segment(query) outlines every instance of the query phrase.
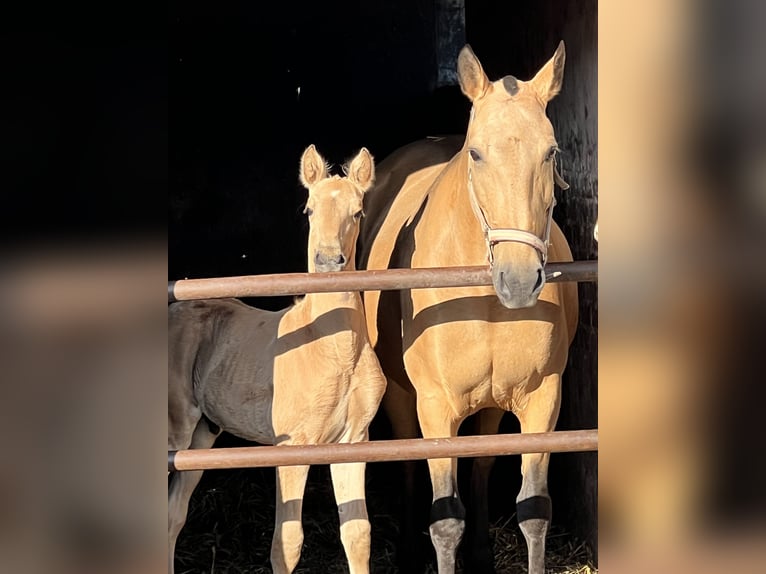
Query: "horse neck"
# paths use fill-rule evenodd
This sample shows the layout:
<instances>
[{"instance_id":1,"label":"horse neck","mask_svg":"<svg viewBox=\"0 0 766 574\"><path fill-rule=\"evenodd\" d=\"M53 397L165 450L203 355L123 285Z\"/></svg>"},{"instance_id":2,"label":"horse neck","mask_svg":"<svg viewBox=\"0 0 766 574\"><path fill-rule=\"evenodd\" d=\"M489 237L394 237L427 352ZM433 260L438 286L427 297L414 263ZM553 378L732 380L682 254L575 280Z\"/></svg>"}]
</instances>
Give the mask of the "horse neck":
<instances>
[{"instance_id":1,"label":"horse neck","mask_svg":"<svg viewBox=\"0 0 766 574\"><path fill-rule=\"evenodd\" d=\"M467 183L467 154L461 152L449 162L434 183L429 193L428 203L419 226L429 225L437 233L433 237L436 243L438 234L438 248L427 249L430 255L442 261L434 261L439 265L485 265L487 261L487 249L482 230L471 205Z\"/></svg>"},{"instance_id":2,"label":"horse neck","mask_svg":"<svg viewBox=\"0 0 766 574\"><path fill-rule=\"evenodd\" d=\"M347 310L350 317L355 313L362 313L362 305L361 298L358 292L335 292L331 293L312 293L306 295L301 304L309 319L313 319L321 316L327 313L338 310Z\"/></svg>"},{"instance_id":3,"label":"horse neck","mask_svg":"<svg viewBox=\"0 0 766 574\"><path fill-rule=\"evenodd\" d=\"M362 313L363 307L359 292L347 292L311 293L307 294L300 304L307 316L307 319L314 319L328 312L347 309L349 318L355 313ZM346 271L355 271L355 253L352 251ZM309 263L309 272L315 272L313 262L310 258Z\"/></svg>"}]
</instances>

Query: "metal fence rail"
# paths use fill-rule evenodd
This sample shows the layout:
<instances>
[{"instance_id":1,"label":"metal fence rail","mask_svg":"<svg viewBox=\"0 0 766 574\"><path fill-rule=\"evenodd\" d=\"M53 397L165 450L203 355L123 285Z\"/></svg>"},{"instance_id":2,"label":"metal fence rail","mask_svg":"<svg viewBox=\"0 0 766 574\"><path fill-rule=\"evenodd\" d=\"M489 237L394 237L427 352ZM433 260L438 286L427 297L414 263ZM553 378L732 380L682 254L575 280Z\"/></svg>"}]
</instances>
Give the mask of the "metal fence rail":
<instances>
[{"instance_id":1,"label":"metal fence rail","mask_svg":"<svg viewBox=\"0 0 766 574\"><path fill-rule=\"evenodd\" d=\"M348 444L269 446L168 451L168 467L170 471L204 470L361 462L377 462L443 458L509 455L538 452L573 452L598 450L598 429L539 433L464 436L434 439L385 440ZM435 288L492 285L491 273L487 266L349 271L333 273L297 273L180 280L168 283L168 301L239 297L281 296L328 292ZM546 280L552 282L569 281L584 282L597 281L598 260L546 264Z\"/></svg>"},{"instance_id":2,"label":"metal fence rail","mask_svg":"<svg viewBox=\"0 0 766 574\"><path fill-rule=\"evenodd\" d=\"M487 286L492 284L490 269L486 266L373 270L363 271L348 271L328 273L294 273L180 280L168 283L168 301L236 297L279 296L326 292L411 289L474 286ZM587 282L597 280L598 260L561 263L550 263L546 265L546 280L552 282L570 281Z\"/></svg>"},{"instance_id":3,"label":"metal fence rail","mask_svg":"<svg viewBox=\"0 0 766 574\"><path fill-rule=\"evenodd\" d=\"M175 471L246 468L359 462L378 462L441 458L509 455L526 453L594 451L598 449L598 429L585 430L538 433L488 435L430 439L410 439L374 441L346 444L267 446L169 451L168 470Z\"/></svg>"}]
</instances>

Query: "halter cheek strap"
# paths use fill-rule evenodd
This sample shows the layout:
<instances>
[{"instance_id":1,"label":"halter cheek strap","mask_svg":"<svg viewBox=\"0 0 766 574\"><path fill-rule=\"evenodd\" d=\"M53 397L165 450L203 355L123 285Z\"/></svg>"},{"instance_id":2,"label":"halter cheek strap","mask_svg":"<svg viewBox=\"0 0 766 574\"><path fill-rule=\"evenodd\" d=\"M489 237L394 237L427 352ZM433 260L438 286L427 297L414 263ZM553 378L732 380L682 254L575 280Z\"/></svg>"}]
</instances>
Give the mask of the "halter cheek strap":
<instances>
[{"instance_id":1,"label":"halter cheek strap","mask_svg":"<svg viewBox=\"0 0 766 574\"><path fill-rule=\"evenodd\" d=\"M491 228L478 202L475 192L472 179L472 170L468 167L468 183L469 197L472 208L482 228L487 245L490 267L493 263L493 246L502 242L514 242L526 244L537 250L541 257L543 266L546 264L553 210L556 204L555 195L547 212L547 219L543 239L532 233L524 230L513 228Z\"/></svg>"}]
</instances>

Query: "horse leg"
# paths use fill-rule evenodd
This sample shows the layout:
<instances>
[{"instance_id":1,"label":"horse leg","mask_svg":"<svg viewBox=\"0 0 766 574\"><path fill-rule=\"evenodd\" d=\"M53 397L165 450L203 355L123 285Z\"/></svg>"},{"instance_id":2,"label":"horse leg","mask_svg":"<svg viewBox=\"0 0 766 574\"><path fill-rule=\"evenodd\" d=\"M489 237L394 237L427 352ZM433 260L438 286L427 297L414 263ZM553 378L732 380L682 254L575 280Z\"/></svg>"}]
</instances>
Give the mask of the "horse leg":
<instances>
[{"instance_id":1,"label":"horse leg","mask_svg":"<svg viewBox=\"0 0 766 574\"><path fill-rule=\"evenodd\" d=\"M436 554L439 574L454 574L457 548L460 543L465 527L465 509L459 497L457 486L457 458L441 458L439 459L428 459L428 463L433 492L429 532ZM418 395L417 404L419 421L424 438L439 438L456 436L461 420L457 419L449 406L437 397L424 398Z\"/></svg>"},{"instance_id":2,"label":"horse leg","mask_svg":"<svg viewBox=\"0 0 766 574\"><path fill-rule=\"evenodd\" d=\"M168 558L168 574L173 574L174 568L174 556L177 537L187 519L189 501L202 476L204 471L180 471L174 473L171 483L168 501L168 525L169 535ZM188 447L194 449L206 449L212 447L220 432L216 433L212 432L206 420L199 419L195 427L189 444L180 444L174 440L168 442L172 445L172 450Z\"/></svg>"},{"instance_id":3,"label":"horse leg","mask_svg":"<svg viewBox=\"0 0 766 574\"><path fill-rule=\"evenodd\" d=\"M420 514L416 512L416 506L421 500L416 491L416 476L421 461L399 461L403 468L403 485L401 503L399 514L400 530L397 552L397 562L399 570L402 574L421 571L425 560L423 553L423 544L420 544L421 532L425 530L426 524L425 520L419 520ZM396 382L389 378L387 387L382 401L382 405L391 424L393 437L397 439L417 438L419 430L417 416L415 394L405 390ZM427 506L422 515L427 517ZM421 521L423 528L419 528Z\"/></svg>"},{"instance_id":4,"label":"horse leg","mask_svg":"<svg viewBox=\"0 0 766 574\"><path fill-rule=\"evenodd\" d=\"M497 457L480 457L473 460L471 478L469 505L470 514L466 524L466 540L464 553L467 563L467 572L486 574L494 573L494 555L489 536L488 497L488 485L490 473ZM488 408L478 412L476 416L476 433L482 435L497 434L501 420L506 412L500 409Z\"/></svg>"},{"instance_id":5,"label":"horse leg","mask_svg":"<svg viewBox=\"0 0 766 574\"><path fill-rule=\"evenodd\" d=\"M551 501L548 493L547 478L550 455L546 453L522 454L521 468L522 476L522 485L517 499L517 515L520 528L527 542L528 554L529 574L544 574L545 554L545 538L551 518ZM538 388L527 396L528 401L525 407L517 413L522 433L548 432L554 430L558 416L560 404L560 374L546 376Z\"/></svg>"},{"instance_id":6,"label":"horse leg","mask_svg":"<svg viewBox=\"0 0 766 574\"><path fill-rule=\"evenodd\" d=\"M370 550L371 544L371 528L366 507L365 492L365 463L331 464L331 473L335 497L338 508L341 540L348 560L350 574L364 574L369 573Z\"/></svg>"},{"instance_id":7,"label":"horse leg","mask_svg":"<svg viewBox=\"0 0 766 574\"><path fill-rule=\"evenodd\" d=\"M304 537L302 523L302 508L305 486L309 470L308 464L303 466L293 466L277 467L276 471L277 479L277 494L275 518L275 526L271 550L271 564L275 574L291 574L299 562Z\"/></svg>"}]
</instances>

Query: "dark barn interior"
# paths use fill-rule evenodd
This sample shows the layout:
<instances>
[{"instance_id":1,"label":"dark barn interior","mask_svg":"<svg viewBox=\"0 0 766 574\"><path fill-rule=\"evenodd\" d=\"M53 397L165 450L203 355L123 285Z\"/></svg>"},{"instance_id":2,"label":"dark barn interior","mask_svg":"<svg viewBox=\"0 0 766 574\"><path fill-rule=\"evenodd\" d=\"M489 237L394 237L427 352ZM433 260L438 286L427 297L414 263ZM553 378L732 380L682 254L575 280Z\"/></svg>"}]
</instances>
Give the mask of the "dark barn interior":
<instances>
[{"instance_id":1,"label":"dark barn interior","mask_svg":"<svg viewBox=\"0 0 766 574\"><path fill-rule=\"evenodd\" d=\"M171 70L171 183L169 203L169 279L306 271L307 221L302 213L305 191L298 182L298 159L310 143L337 166L365 145L379 161L399 146L424 136L464 132L470 104L457 87L453 73L456 54L465 42L470 43L492 81L508 73L528 80L552 55L560 38L566 42L567 59L562 92L548 107L561 149L562 173L572 187L566 193L557 190L558 205L554 215L569 240L576 261L598 257L592 233L597 207L597 7L595 0L493 2L488 0L440 0L340 2L285 2L264 4L253 2L171 4L172 55ZM217 572L266 572L273 521L273 469L207 472L192 500L189 520L179 539L180 572L207 572L219 552ZM552 454L549 480L556 529L587 545L595 561L597 533L597 454ZM597 428L597 284L580 283L580 327L570 354L558 430ZM397 497L387 487L394 483L398 465L368 464L370 517L373 524L373 552L394 550L375 536L396 531L387 502ZM513 516L520 480L518 455L497 460L491 483L491 521L507 522ZM312 530L310 512L335 513L329 488L329 473L320 466L310 476L305 511L307 523L303 566L321 527ZM251 522L235 529L223 527L230 503L248 504L246 493L261 489L272 506L251 510ZM227 544L260 546L240 564L222 559ZM247 299L248 303L270 309L285 307L291 298ZM375 421L372 438L386 439L386 421ZM502 432L517 432L518 424L510 413L504 420ZM336 551L343 554L335 531L322 532ZM238 439L224 435L218 445L239 445ZM204 557L195 563L192 554L197 551Z\"/></svg>"}]
</instances>

